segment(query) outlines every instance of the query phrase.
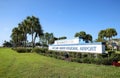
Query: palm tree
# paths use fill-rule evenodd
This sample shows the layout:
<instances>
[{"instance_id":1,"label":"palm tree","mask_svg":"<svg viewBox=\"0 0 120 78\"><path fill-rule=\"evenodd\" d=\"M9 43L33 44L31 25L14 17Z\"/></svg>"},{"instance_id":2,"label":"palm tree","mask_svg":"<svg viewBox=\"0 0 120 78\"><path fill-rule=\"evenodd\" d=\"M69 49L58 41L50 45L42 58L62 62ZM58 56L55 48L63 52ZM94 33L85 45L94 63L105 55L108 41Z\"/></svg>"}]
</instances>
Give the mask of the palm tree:
<instances>
[{"instance_id":1,"label":"palm tree","mask_svg":"<svg viewBox=\"0 0 120 78\"><path fill-rule=\"evenodd\" d=\"M83 39L84 40L85 40L86 34L86 32L82 31L80 32L78 34L78 31L75 35L75 37L79 37Z\"/></svg>"},{"instance_id":2,"label":"palm tree","mask_svg":"<svg viewBox=\"0 0 120 78\"><path fill-rule=\"evenodd\" d=\"M54 38L53 33L49 33L47 32L44 34L46 41L47 46L50 42L50 40L52 40Z\"/></svg>"},{"instance_id":3,"label":"palm tree","mask_svg":"<svg viewBox=\"0 0 120 78\"><path fill-rule=\"evenodd\" d=\"M103 40L105 36L106 38L106 30L101 30L98 35L98 37L102 38Z\"/></svg>"},{"instance_id":4,"label":"palm tree","mask_svg":"<svg viewBox=\"0 0 120 78\"><path fill-rule=\"evenodd\" d=\"M107 28L106 31L106 37L109 38L109 41L111 37L112 39L112 37L117 35L117 33L115 29L113 28Z\"/></svg>"},{"instance_id":5,"label":"palm tree","mask_svg":"<svg viewBox=\"0 0 120 78\"><path fill-rule=\"evenodd\" d=\"M16 46L20 45L21 37L21 30L20 32L19 28L15 27L16 28L13 28L12 32L11 37L14 42Z\"/></svg>"},{"instance_id":6,"label":"palm tree","mask_svg":"<svg viewBox=\"0 0 120 78\"><path fill-rule=\"evenodd\" d=\"M74 37L79 37L80 36L78 31L77 33L75 33Z\"/></svg>"},{"instance_id":7,"label":"palm tree","mask_svg":"<svg viewBox=\"0 0 120 78\"><path fill-rule=\"evenodd\" d=\"M36 39L36 37L41 37L39 36L43 35L43 32L41 24L40 25L39 20L40 19L36 18L35 28L34 32L35 31L34 41L33 39L34 43Z\"/></svg>"},{"instance_id":8,"label":"palm tree","mask_svg":"<svg viewBox=\"0 0 120 78\"><path fill-rule=\"evenodd\" d=\"M67 37L65 36L60 37L58 38L59 40L63 39L67 39Z\"/></svg>"},{"instance_id":9,"label":"palm tree","mask_svg":"<svg viewBox=\"0 0 120 78\"><path fill-rule=\"evenodd\" d=\"M28 33L32 35L32 42L34 48L34 46L36 37L42 35L43 35L43 31L41 26L39 22L39 19L34 16L30 17L29 15L26 20L27 20L27 25L29 26L28 29Z\"/></svg>"},{"instance_id":10,"label":"palm tree","mask_svg":"<svg viewBox=\"0 0 120 78\"><path fill-rule=\"evenodd\" d=\"M92 36L90 34L86 34L85 39L86 42L88 43L90 40L92 43Z\"/></svg>"},{"instance_id":11,"label":"palm tree","mask_svg":"<svg viewBox=\"0 0 120 78\"><path fill-rule=\"evenodd\" d=\"M24 47L26 47L27 37L27 28L25 22L20 23L18 25L19 30L20 29L22 37L22 41L24 45Z\"/></svg>"},{"instance_id":12,"label":"palm tree","mask_svg":"<svg viewBox=\"0 0 120 78\"><path fill-rule=\"evenodd\" d=\"M26 46L27 36L28 33L32 35L32 40L33 48L35 43L36 37L40 36L39 37L42 35L43 35L43 31L38 18L34 16L30 17L29 15L23 22L18 24L18 27L14 28L12 31L11 38L12 38L14 42L18 43L19 42L23 42L24 41L25 42L25 46Z\"/></svg>"},{"instance_id":13,"label":"palm tree","mask_svg":"<svg viewBox=\"0 0 120 78\"><path fill-rule=\"evenodd\" d=\"M53 44L56 39L55 38L53 34L54 33L50 33L46 32L47 33L43 33L45 34L41 36L40 39L41 44L47 44L45 45Z\"/></svg>"}]
</instances>

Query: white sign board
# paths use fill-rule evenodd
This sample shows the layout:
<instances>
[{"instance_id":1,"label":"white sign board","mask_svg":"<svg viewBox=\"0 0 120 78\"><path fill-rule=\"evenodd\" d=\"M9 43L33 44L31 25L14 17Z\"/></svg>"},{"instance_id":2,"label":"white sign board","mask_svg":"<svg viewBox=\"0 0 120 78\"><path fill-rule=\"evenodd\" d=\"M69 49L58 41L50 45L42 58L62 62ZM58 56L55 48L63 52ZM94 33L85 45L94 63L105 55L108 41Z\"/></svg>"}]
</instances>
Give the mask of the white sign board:
<instances>
[{"instance_id":1,"label":"white sign board","mask_svg":"<svg viewBox=\"0 0 120 78\"><path fill-rule=\"evenodd\" d=\"M53 45L49 45L49 50L63 51L76 52L80 52L93 53L105 53L105 45L101 45L103 44L99 42L91 43L83 43L82 45L79 38L73 38L75 39L70 39L66 40L68 39L62 40L56 40L54 44Z\"/></svg>"},{"instance_id":2,"label":"white sign board","mask_svg":"<svg viewBox=\"0 0 120 78\"><path fill-rule=\"evenodd\" d=\"M74 38L76 39L70 39L60 40L56 40L54 44L56 45L69 44L79 44L80 40L79 42L79 38Z\"/></svg>"},{"instance_id":3,"label":"white sign board","mask_svg":"<svg viewBox=\"0 0 120 78\"><path fill-rule=\"evenodd\" d=\"M53 45L49 46L49 50L63 51L77 52L81 52L92 53L104 53L105 52L105 48L104 45L99 45L101 44L97 45L93 45L87 44L89 45L65 45L67 46L63 45L59 46L61 45Z\"/></svg>"}]
</instances>

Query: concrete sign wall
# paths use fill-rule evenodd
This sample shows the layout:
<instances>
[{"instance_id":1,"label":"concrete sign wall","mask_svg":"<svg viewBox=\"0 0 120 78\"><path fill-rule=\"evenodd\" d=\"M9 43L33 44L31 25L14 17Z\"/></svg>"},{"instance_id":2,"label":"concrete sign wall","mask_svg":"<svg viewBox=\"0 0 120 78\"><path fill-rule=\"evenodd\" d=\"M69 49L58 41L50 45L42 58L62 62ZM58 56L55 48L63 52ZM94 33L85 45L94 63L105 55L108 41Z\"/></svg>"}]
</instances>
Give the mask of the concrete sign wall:
<instances>
[{"instance_id":1,"label":"concrete sign wall","mask_svg":"<svg viewBox=\"0 0 120 78\"><path fill-rule=\"evenodd\" d=\"M80 52L93 53L105 53L105 45L101 45L103 44L99 42L100 43L96 42L98 43L88 43L80 44L80 42L78 42L77 41L76 39L76 41L75 43L74 41L73 39L72 42L74 42L75 44L72 44L70 40L69 43L70 41L70 44L65 42L69 42L64 40L65 41L61 40L63 41L58 40L60 41L56 41L60 43L58 44L56 43L52 45L49 45L49 50L62 51L75 52ZM78 43L77 45L76 43L77 42ZM66 43L63 43L64 42Z\"/></svg>"}]
</instances>

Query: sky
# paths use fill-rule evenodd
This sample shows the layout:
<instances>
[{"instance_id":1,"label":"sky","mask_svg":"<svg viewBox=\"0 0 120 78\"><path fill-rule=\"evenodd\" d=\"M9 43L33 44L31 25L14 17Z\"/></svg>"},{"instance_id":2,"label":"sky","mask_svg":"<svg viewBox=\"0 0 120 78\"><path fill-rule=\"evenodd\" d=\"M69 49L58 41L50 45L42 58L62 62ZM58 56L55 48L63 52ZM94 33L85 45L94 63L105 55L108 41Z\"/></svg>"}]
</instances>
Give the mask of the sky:
<instances>
[{"instance_id":1,"label":"sky","mask_svg":"<svg viewBox=\"0 0 120 78\"><path fill-rule=\"evenodd\" d=\"M98 32L101 30L108 28L115 28L118 34L115 38L120 38L120 0L0 0L0 38L0 45L2 45L5 40L8 41L11 39L10 37L13 28L18 26L18 23L21 23L27 16L31 16L33 15L39 18L41 26L45 33L46 32L53 33L55 37L58 37L65 36L69 39L73 39L76 32L84 31L88 34L91 34L94 40L98 38Z\"/></svg>"}]
</instances>

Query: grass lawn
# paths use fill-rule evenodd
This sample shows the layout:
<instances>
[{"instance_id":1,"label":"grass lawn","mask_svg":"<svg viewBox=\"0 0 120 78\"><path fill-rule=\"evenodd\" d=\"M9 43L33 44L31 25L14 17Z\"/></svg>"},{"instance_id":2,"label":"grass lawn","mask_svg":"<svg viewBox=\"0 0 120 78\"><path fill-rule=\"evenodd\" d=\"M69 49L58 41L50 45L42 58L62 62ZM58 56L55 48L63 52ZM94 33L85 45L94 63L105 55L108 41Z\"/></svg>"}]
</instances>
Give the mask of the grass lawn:
<instances>
[{"instance_id":1,"label":"grass lawn","mask_svg":"<svg viewBox=\"0 0 120 78\"><path fill-rule=\"evenodd\" d=\"M0 78L120 78L120 67L108 66L98 65L90 64L86 64L70 62L65 61L52 58L36 54L37 53L18 53L8 48L0 48Z\"/></svg>"}]
</instances>

